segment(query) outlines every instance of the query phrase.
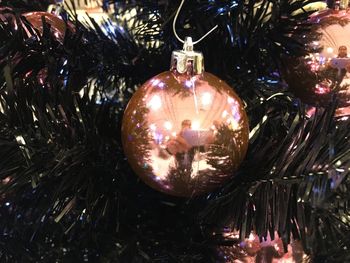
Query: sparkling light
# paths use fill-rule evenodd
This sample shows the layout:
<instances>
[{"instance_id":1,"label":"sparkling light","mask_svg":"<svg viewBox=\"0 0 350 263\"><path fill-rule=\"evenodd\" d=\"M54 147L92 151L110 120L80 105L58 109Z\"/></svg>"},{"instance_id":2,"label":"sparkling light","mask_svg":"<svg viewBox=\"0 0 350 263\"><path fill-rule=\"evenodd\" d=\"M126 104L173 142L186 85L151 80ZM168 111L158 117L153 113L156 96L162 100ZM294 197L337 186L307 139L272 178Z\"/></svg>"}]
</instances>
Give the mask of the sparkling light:
<instances>
[{"instance_id":1,"label":"sparkling light","mask_svg":"<svg viewBox=\"0 0 350 263\"><path fill-rule=\"evenodd\" d=\"M155 132L153 133L153 137L157 144L161 144L163 140L164 137L163 134Z\"/></svg>"},{"instance_id":2,"label":"sparkling light","mask_svg":"<svg viewBox=\"0 0 350 263\"><path fill-rule=\"evenodd\" d=\"M236 130L240 128L240 126L238 122L234 120L231 120L231 126L232 130Z\"/></svg>"},{"instance_id":3,"label":"sparkling light","mask_svg":"<svg viewBox=\"0 0 350 263\"><path fill-rule=\"evenodd\" d=\"M233 98L229 97L227 99L228 103L230 103L230 104L234 102L235 100Z\"/></svg>"},{"instance_id":4,"label":"sparkling light","mask_svg":"<svg viewBox=\"0 0 350 263\"><path fill-rule=\"evenodd\" d=\"M248 240L250 241L254 241L255 237L253 233L250 233Z\"/></svg>"},{"instance_id":5,"label":"sparkling light","mask_svg":"<svg viewBox=\"0 0 350 263\"><path fill-rule=\"evenodd\" d=\"M330 92L331 91L330 87L327 86L322 84L322 83L320 84L316 84L315 89L315 93L318 94L326 94Z\"/></svg>"},{"instance_id":6,"label":"sparkling light","mask_svg":"<svg viewBox=\"0 0 350 263\"><path fill-rule=\"evenodd\" d=\"M155 94L149 102L147 106L151 108L153 110L157 110L161 108L162 104L161 98L157 95L156 96Z\"/></svg>"},{"instance_id":7,"label":"sparkling light","mask_svg":"<svg viewBox=\"0 0 350 263\"><path fill-rule=\"evenodd\" d=\"M206 106L211 104L212 102L212 95L208 92L204 92L201 99L202 104Z\"/></svg>"},{"instance_id":8,"label":"sparkling light","mask_svg":"<svg viewBox=\"0 0 350 263\"><path fill-rule=\"evenodd\" d=\"M331 47L329 47L326 49L327 53L331 53L329 54L333 53L334 49Z\"/></svg>"},{"instance_id":9,"label":"sparkling light","mask_svg":"<svg viewBox=\"0 0 350 263\"><path fill-rule=\"evenodd\" d=\"M163 89L165 87L165 83L164 82L160 82L158 85L159 88Z\"/></svg>"},{"instance_id":10,"label":"sparkling light","mask_svg":"<svg viewBox=\"0 0 350 263\"><path fill-rule=\"evenodd\" d=\"M192 86L192 82L190 80L186 80L185 82L185 86L189 88L193 87Z\"/></svg>"},{"instance_id":11,"label":"sparkling light","mask_svg":"<svg viewBox=\"0 0 350 263\"><path fill-rule=\"evenodd\" d=\"M160 82L160 80L158 79L152 79L151 82L154 86L158 85Z\"/></svg>"},{"instance_id":12,"label":"sparkling light","mask_svg":"<svg viewBox=\"0 0 350 263\"><path fill-rule=\"evenodd\" d=\"M198 130L200 128L200 124L199 121L193 121L192 126L192 130Z\"/></svg>"},{"instance_id":13,"label":"sparkling light","mask_svg":"<svg viewBox=\"0 0 350 263\"><path fill-rule=\"evenodd\" d=\"M167 121L164 123L164 125L165 129L170 130L171 130L173 126L171 122Z\"/></svg>"}]
</instances>

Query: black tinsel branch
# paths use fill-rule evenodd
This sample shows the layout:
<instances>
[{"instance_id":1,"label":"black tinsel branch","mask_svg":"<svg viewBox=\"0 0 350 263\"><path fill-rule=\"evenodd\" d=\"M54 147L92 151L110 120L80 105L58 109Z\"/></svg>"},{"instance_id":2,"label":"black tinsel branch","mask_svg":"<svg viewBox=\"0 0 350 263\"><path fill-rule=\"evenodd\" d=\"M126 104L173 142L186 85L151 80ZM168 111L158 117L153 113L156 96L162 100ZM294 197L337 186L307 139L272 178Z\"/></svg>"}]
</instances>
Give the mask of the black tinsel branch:
<instances>
[{"instance_id":1,"label":"black tinsel branch","mask_svg":"<svg viewBox=\"0 0 350 263\"><path fill-rule=\"evenodd\" d=\"M136 87L150 77L168 68L168 60L171 50L178 46L171 31L171 21L179 1L109 1L114 4L117 20L122 21L122 15L134 8L137 10L135 20L116 25L111 22L101 26L91 20L92 26L84 26L72 17L66 24L73 24L74 30L67 29L64 41L58 41L50 32L50 26L46 24L43 34L26 34L33 30L30 24L14 10L1 10L7 19L0 22L0 64L2 73L0 79L0 177L1 181L0 236L0 257L2 262L69 262L73 261L110 262L217 262L221 260L217 251L219 245L237 245L238 240L227 240L216 231L223 226L239 229L243 238L253 230L262 238L277 231L287 244L291 235L302 240L305 249L316 262L335 262L346 258L344 247L349 247L348 192L348 122L333 119L334 104L325 110L319 108L311 118L304 115L307 107L283 91L283 83L277 81L281 54L302 55L305 49L289 35L308 33L307 14L293 12L314 1L260 1L261 9L246 1L187 1L178 23L180 35L200 36L214 25L219 23L219 30L198 46L204 53L208 71L216 73L234 86L246 103L252 129L248 155L238 174L226 185L207 196L186 200L165 196L150 189L137 179L127 163L121 146L120 129L123 109ZM74 14L75 5L67 4ZM15 20L19 28L12 27Z\"/></svg>"},{"instance_id":2,"label":"black tinsel branch","mask_svg":"<svg viewBox=\"0 0 350 263\"><path fill-rule=\"evenodd\" d=\"M349 121L334 121L333 113L331 109L317 113L310 119L304 118L297 113L270 112L265 122L260 129L265 136L259 135L256 140L251 140L251 149L238 177L220 191L219 195L213 198L202 215L203 220L211 222L219 218L226 220L227 226L231 222L232 229L240 229L242 237L247 237L251 231L257 232L260 237L274 236L275 230L288 243L292 237L303 240L304 249L318 257L324 254L330 257L329 251L349 245L347 234L349 229L348 212L346 208L350 197L347 193L349 164L348 159L348 133ZM270 128L273 128L274 137L265 135L271 134ZM283 138L282 142L275 138ZM287 126L281 129L280 125ZM276 123L271 125L270 121Z\"/></svg>"},{"instance_id":3,"label":"black tinsel branch","mask_svg":"<svg viewBox=\"0 0 350 263\"><path fill-rule=\"evenodd\" d=\"M195 39L199 39L215 25L219 25L219 29L214 32L202 43L197 44L196 48L205 54L206 62L206 69L225 79L236 84L236 90L246 83L246 79L255 79L259 77L273 77L281 66L283 56L299 56L305 54L306 50L302 42L297 41L296 36L307 34L310 30L310 25L305 21L310 13L304 9L307 5L318 1L271 1L267 0L261 1L211 1L197 0L195 1L186 1L177 21L177 30L180 37L191 36ZM114 4L115 15L117 19L124 21L125 14L130 14L134 10L135 15L127 20L125 26L130 28L137 40L148 46L157 43L161 46L149 51L154 51L153 56L154 63L158 63L158 57L167 54L177 48L181 48L172 31L172 22L180 1L124 1L110 0L110 4ZM167 67L163 62L162 66ZM252 76L247 76L248 72ZM241 79L245 79L242 84Z\"/></svg>"},{"instance_id":4,"label":"black tinsel branch","mask_svg":"<svg viewBox=\"0 0 350 263\"><path fill-rule=\"evenodd\" d=\"M2 5L4 7L9 7L17 9L23 11L34 11L32 10L39 11L46 11L48 6L51 4L53 4L56 2L53 0L37 1L23 0L2 0L0 3L0 9Z\"/></svg>"}]
</instances>

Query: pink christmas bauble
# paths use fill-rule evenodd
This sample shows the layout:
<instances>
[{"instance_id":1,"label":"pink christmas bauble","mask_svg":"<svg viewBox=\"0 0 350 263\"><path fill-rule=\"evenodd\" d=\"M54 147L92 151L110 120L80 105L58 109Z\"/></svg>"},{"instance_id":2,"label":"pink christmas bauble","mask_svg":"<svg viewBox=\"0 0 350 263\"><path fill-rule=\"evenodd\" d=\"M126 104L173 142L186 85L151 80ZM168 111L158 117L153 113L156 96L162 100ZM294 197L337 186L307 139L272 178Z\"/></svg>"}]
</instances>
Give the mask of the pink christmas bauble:
<instances>
[{"instance_id":1,"label":"pink christmas bauble","mask_svg":"<svg viewBox=\"0 0 350 263\"><path fill-rule=\"evenodd\" d=\"M311 104L326 105L331 101L333 93L337 93L340 99L340 105L345 106L350 102L350 70L350 12L347 10L337 10L328 9L313 14L308 21L314 25L309 37L313 40L307 45L311 52L306 56L298 60L289 61L289 67L286 76L286 80L291 91L304 102Z\"/></svg>"}]
</instances>

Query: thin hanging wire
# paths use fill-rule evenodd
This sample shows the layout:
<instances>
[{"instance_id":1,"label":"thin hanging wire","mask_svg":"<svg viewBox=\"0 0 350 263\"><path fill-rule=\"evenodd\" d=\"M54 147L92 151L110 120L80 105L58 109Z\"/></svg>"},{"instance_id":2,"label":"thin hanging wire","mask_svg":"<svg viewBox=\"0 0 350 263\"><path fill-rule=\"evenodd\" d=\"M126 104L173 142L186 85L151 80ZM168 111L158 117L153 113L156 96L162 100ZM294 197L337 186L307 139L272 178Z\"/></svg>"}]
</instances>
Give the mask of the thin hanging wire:
<instances>
[{"instance_id":1,"label":"thin hanging wire","mask_svg":"<svg viewBox=\"0 0 350 263\"><path fill-rule=\"evenodd\" d=\"M174 34L178 40L182 43L185 43L185 41L178 36L176 29L176 22L179 14L185 1L186 0L182 0L176 13L173 22L173 30ZM198 40L193 42L193 46L194 45L200 42L205 38L211 33L218 28L218 25L216 25Z\"/></svg>"}]
</instances>

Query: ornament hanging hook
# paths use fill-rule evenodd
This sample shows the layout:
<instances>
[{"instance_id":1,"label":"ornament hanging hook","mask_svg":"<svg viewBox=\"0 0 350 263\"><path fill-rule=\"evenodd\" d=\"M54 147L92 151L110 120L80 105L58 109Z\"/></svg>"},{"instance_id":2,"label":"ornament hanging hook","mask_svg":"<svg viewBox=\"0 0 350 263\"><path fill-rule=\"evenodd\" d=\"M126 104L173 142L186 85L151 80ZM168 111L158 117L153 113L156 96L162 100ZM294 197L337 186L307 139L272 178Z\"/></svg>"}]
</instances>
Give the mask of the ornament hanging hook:
<instances>
[{"instance_id":1,"label":"ornament hanging hook","mask_svg":"<svg viewBox=\"0 0 350 263\"><path fill-rule=\"evenodd\" d=\"M186 0L182 0L178 8L173 21L173 30L174 34L179 41L184 44L185 44L185 41L178 36L176 29L176 22L179 14L185 1ZM211 33L218 28L218 25L216 25L198 40L193 42L192 44L194 45L200 42L205 38Z\"/></svg>"}]
</instances>

